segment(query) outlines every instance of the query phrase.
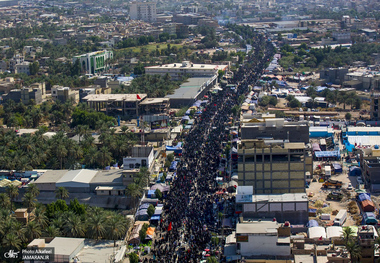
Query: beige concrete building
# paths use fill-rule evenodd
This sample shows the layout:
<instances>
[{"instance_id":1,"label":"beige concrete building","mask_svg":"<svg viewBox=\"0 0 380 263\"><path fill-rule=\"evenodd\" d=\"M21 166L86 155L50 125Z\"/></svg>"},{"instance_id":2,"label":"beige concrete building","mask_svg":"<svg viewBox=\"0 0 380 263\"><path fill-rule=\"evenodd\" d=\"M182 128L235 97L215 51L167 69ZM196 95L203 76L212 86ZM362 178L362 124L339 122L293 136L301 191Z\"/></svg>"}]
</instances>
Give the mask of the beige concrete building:
<instances>
[{"instance_id":1,"label":"beige concrete building","mask_svg":"<svg viewBox=\"0 0 380 263\"><path fill-rule=\"evenodd\" d=\"M306 171L312 173L312 156L306 148L305 143L288 143L277 140L260 140L255 139L251 140L243 140L238 151L238 182L239 186L253 186L253 194L297 193L305 193Z\"/></svg>"}]
</instances>

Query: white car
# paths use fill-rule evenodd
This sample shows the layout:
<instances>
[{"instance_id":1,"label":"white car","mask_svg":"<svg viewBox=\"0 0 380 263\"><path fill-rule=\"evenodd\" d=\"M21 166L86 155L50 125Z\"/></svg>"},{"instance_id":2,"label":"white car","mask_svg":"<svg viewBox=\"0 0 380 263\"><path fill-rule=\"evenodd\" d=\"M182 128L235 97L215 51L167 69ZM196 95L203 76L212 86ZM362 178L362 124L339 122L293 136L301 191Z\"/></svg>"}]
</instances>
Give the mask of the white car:
<instances>
[{"instance_id":1,"label":"white car","mask_svg":"<svg viewBox=\"0 0 380 263\"><path fill-rule=\"evenodd\" d=\"M351 183L349 183L347 187L347 190L352 190L353 188Z\"/></svg>"}]
</instances>

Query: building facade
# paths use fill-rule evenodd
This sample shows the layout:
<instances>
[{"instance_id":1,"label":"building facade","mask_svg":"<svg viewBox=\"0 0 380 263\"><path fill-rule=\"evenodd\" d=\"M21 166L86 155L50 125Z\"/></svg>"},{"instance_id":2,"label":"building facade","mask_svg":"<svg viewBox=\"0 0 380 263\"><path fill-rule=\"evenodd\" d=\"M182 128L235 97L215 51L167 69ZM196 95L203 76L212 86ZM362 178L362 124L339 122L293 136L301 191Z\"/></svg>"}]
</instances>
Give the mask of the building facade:
<instances>
[{"instance_id":1,"label":"building facade","mask_svg":"<svg viewBox=\"0 0 380 263\"><path fill-rule=\"evenodd\" d=\"M157 74L163 76L169 74L172 79L180 79L182 76L187 75L191 77L202 77L213 76L217 74L219 70L225 71L228 69L228 65L223 65L201 64L194 64L189 61L183 61L182 64L176 63L157 66L153 66L145 67L145 73L153 75Z\"/></svg>"},{"instance_id":2,"label":"building facade","mask_svg":"<svg viewBox=\"0 0 380 263\"><path fill-rule=\"evenodd\" d=\"M83 71L87 74L94 74L108 69L109 66L107 61L113 58L113 51L104 50L102 51L98 51L76 56L72 59L74 64L78 59L79 61Z\"/></svg>"},{"instance_id":3,"label":"building facade","mask_svg":"<svg viewBox=\"0 0 380 263\"><path fill-rule=\"evenodd\" d=\"M242 140L241 146L238 150L238 182L239 186L253 186L253 194L268 194L291 193L305 193L306 171L312 173L312 156L306 148L304 143L287 143L267 140Z\"/></svg>"},{"instance_id":4,"label":"building facade","mask_svg":"<svg viewBox=\"0 0 380 263\"><path fill-rule=\"evenodd\" d=\"M154 2L132 2L132 3L130 7L130 19L135 20L141 20L147 22L155 22L157 18L156 3Z\"/></svg>"}]
</instances>

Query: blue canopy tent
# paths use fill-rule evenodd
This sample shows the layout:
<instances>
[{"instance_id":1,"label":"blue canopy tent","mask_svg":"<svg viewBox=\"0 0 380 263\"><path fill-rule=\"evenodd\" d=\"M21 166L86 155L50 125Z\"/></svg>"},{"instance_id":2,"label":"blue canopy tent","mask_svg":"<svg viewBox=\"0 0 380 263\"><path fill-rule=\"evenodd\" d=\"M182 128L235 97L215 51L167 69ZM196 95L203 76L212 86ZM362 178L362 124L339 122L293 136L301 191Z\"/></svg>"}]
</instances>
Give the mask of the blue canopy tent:
<instances>
[{"instance_id":1,"label":"blue canopy tent","mask_svg":"<svg viewBox=\"0 0 380 263\"><path fill-rule=\"evenodd\" d=\"M169 169L170 172L174 171L178 168L177 167L178 162L177 161L173 161L170 166Z\"/></svg>"},{"instance_id":2,"label":"blue canopy tent","mask_svg":"<svg viewBox=\"0 0 380 263\"><path fill-rule=\"evenodd\" d=\"M182 153L182 142L178 142L176 146L166 146L166 151L174 151L176 153Z\"/></svg>"},{"instance_id":3,"label":"blue canopy tent","mask_svg":"<svg viewBox=\"0 0 380 263\"><path fill-rule=\"evenodd\" d=\"M333 165L335 173L342 173L343 169L342 171L342 166L341 165L337 163L333 163Z\"/></svg>"},{"instance_id":4,"label":"blue canopy tent","mask_svg":"<svg viewBox=\"0 0 380 263\"><path fill-rule=\"evenodd\" d=\"M340 159L341 157L340 150L335 150L333 151L318 151L314 152L315 157L318 158L333 158Z\"/></svg>"},{"instance_id":5,"label":"blue canopy tent","mask_svg":"<svg viewBox=\"0 0 380 263\"><path fill-rule=\"evenodd\" d=\"M307 222L307 227L311 228L309 227L315 227L319 226L318 222L315 220L309 220L308 224Z\"/></svg>"},{"instance_id":6,"label":"blue canopy tent","mask_svg":"<svg viewBox=\"0 0 380 263\"><path fill-rule=\"evenodd\" d=\"M377 222L375 214L372 212L367 212L363 213L363 219L362 224L371 225L375 225L379 222Z\"/></svg>"},{"instance_id":7,"label":"blue canopy tent","mask_svg":"<svg viewBox=\"0 0 380 263\"><path fill-rule=\"evenodd\" d=\"M353 166L349 167L349 176L360 176L361 174L362 173L360 168L356 166Z\"/></svg>"}]
</instances>

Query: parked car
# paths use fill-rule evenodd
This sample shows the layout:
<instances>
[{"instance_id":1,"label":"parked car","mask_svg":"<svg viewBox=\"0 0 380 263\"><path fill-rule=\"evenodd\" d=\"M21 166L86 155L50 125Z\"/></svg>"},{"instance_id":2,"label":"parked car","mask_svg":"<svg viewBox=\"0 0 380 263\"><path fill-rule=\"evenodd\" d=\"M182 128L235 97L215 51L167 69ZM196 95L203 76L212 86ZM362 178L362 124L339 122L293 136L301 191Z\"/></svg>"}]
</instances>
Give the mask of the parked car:
<instances>
[{"instance_id":1,"label":"parked car","mask_svg":"<svg viewBox=\"0 0 380 263\"><path fill-rule=\"evenodd\" d=\"M347 190L352 190L353 188L351 183L349 183L347 187Z\"/></svg>"}]
</instances>

